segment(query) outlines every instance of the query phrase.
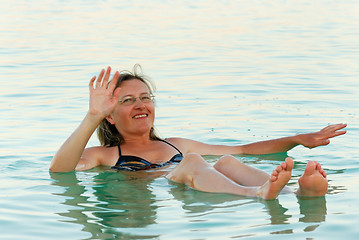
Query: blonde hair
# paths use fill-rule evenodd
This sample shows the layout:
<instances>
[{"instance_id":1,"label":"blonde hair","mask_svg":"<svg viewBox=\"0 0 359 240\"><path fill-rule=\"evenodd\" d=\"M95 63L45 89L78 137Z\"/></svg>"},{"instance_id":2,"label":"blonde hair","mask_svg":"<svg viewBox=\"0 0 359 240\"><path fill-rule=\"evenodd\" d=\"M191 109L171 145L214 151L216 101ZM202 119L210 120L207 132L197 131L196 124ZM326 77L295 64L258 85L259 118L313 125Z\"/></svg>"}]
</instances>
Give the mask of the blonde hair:
<instances>
[{"instance_id":1,"label":"blonde hair","mask_svg":"<svg viewBox=\"0 0 359 240\"><path fill-rule=\"evenodd\" d=\"M122 135L118 132L117 128L105 119L104 118L97 128L97 135L101 145L109 147L115 146L123 144L125 140ZM119 87L122 82L136 79L142 81L149 89L151 96L155 90L155 86L149 79L149 78L143 75L141 66L139 64L135 64L133 68L133 72L127 71L128 70L122 71L121 70L115 89ZM157 134L153 126L150 131L150 139L155 140L161 139ZM140 70L138 73L138 69Z\"/></svg>"}]
</instances>

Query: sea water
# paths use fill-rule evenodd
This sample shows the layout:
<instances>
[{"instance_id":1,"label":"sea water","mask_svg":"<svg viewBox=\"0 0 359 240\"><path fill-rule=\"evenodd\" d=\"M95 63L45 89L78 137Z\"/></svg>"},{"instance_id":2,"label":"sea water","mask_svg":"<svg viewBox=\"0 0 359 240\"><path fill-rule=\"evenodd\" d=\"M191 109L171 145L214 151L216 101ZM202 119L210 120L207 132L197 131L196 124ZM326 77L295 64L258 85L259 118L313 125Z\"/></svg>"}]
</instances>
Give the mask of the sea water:
<instances>
[{"instance_id":1,"label":"sea water","mask_svg":"<svg viewBox=\"0 0 359 240\"><path fill-rule=\"evenodd\" d=\"M164 0L144 1L94 1L20 0L14 1L1 1L0 14L0 116L0 239L277 239L357 239L359 235L358 224L359 170L359 119L358 115L359 77L359 3L355 1L211 1L168 1ZM277 200L267 201L225 194L213 194L196 191L156 176L156 170L136 174L116 172L103 167L76 173L49 173L48 168L53 155L84 117L88 108L88 81L107 65L119 70L130 69L137 63L141 64L144 72L156 83L156 127L162 137L183 137L214 144L236 145L320 130L329 124L348 122L347 134L333 139L328 146L309 149L299 146L287 152L296 161L289 187L295 188L308 160L317 160L328 173L329 187L325 198L300 199L290 194L281 194ZM235 156L240 160L270 173L285 157L286 153L255 156ZM87 146L99 145L95 135ZM208 155L207 159L212 165L218 158Z\"/></svg>"}]
</instances>

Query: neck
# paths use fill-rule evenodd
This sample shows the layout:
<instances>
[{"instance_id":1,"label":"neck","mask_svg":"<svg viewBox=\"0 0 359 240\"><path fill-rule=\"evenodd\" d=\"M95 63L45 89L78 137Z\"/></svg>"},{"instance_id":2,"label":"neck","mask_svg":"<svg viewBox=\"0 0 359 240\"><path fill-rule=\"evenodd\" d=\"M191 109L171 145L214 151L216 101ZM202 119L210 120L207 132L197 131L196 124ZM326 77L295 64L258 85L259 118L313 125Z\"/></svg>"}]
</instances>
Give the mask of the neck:
<instances>
[{"instance_id":1,"label":"neck","mask_svg":"<svg viewBox=\"0 0 359 240\"><path fill-rule=\"evenodd\" d=\"M139 135L123 136L124 138L124 143L127 144L146 144L152 141L149 134L145 134L143 135Z\"/></svg>"}]
</instances>

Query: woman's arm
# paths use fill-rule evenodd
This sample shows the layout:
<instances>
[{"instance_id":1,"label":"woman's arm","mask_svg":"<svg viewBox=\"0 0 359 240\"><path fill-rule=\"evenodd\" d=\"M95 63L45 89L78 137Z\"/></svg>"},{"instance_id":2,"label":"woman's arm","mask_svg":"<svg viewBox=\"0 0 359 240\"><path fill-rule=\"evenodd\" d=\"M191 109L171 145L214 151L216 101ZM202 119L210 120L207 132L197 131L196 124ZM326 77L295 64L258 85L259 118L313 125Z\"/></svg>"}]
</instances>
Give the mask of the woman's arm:
<instances>
[{"instance_id":1,"label":"woman's arm","mask_svg":"<svg viewBox=\"0 0 359 240\"><path fill-rule=\"evenodd\" d=\"M96 129L100 122L93 119L91 115L88 113L79 126L63 144L54 156L50 165L50 172L67 172L75 170L76 167L79 162L83 152L91 136ZM86 158L87 165L95 166L99 164L97 164L97 159ZM83 162L82 165L86 165ZM81 160L84 161L85 159Z\"/></svg>"},{"instance_id":2,"label":"woman's arm","mask_svg":"<svg viewBox=\"0 0 359 240\"><path fill-rule=\"evenodd\" d=\"M75 170L83 170L95 167L101 163L99 154L86 154L86 157L81 157L90 138L102 120L111 113L117 104L119 96L119 89L114 90L119 74L117 71L110 82L108 82L111 70L109 66L107 70L108 71L102 70L96 81L96 76L91 79L89 84L90 94L90 98L89 111L79 126L63 144L54 156L50 165L50 171L55 172L67 172Z\"/></svg>"},{"instance_id":3,"label":"woman's arm","mask_svg":"<svg viewBox=\"0 0 359 240\"><path fill-rule=\"evenodd\" d=\"M213 155L236 154L266 154L282 152L286 152L298 145L302 145L308 148L312 148L320 146L327 145L330 143L330 138L345 134L347 132L344 130L340 130L348 126L345 124L333 124L335 125L330 125L317 132L311 133L301 134L294 136L252 143L244 145L236 146L215 145L207 144L187 139L179 138L175 138L167 139L170 141L181 149L184 153L188 153L193 152L203 155Z\"/></svg>"},{"instance_id":4,"label":"woman's arm","mask_svg":"<svg viewBox=\"0 0 359 240\"><path fill-rule=\"evenodd\" d=\"M295 136L287 137L271 140L265 141L249 144L242 146L243 152L245 154L266 154L282 152L286 152L295 147L299 145L309 148L314 148L320 146L328 145L331 141L329 139L346 133L346 130L340 130L348 126L345 124L333 124L335 125L330 125L324 128L319 131L313 133L299 134Z\"/></svg>"}]
</instances>

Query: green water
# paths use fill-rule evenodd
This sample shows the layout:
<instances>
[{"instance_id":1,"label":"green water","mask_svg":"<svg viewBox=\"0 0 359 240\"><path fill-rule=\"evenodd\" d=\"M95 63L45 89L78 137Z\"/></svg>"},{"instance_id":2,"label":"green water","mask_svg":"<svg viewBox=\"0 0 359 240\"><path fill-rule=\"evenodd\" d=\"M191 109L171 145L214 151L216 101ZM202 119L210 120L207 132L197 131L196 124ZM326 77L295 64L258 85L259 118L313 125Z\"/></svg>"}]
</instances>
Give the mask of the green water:
<instances>
[{"instance_id":1,"label":"green water","mask_svg":"<svg viewBox=\"0 0 359 240\"><path fill-rule=\"evenodd\" d=\"M2 86L0 92L0 239L273 239L358 239L359 201L359 120L358 113L359 80L359 29L358 2L308 1L144 1L28 1L20 0L15 3L2 0L0 10L0 74ZM159 170L139 173L121 173L102 167L83 172L50 175L48 169L52 156L79 123L87 111L88 101L88 80L109 64L116 69L129 69L138 62L157 85L156 102L156 125L162 137L184 137L216 144L241 144L318 130L328 124L344 122L348 123L348 133L332 140L330 145L313 149L298 147L287 153L296 161L290 186L295 188L308 160L317 160L328 173L329 187L327 197L312 199L298 199L295 195L283 194L274 202L223 194L212 194L195 191L184 186L172 183L163 178ZM286 154L259 156L236 156L240 160L270 173ZM94 146L99 144L94 136L87 145ZM215 163L216 157L206 157L211 164Z\"/></svg>"}]
</instances>

